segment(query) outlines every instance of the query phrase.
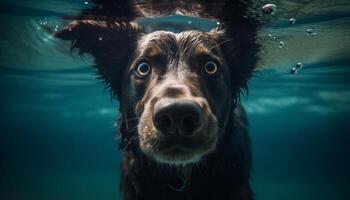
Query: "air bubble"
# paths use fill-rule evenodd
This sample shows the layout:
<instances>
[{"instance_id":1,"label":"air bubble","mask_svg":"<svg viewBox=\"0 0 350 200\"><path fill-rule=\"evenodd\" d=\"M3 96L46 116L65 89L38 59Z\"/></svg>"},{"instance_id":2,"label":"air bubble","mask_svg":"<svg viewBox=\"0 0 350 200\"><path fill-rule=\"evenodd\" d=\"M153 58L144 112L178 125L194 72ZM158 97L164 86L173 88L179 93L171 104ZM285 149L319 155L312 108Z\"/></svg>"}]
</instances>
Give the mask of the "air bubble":
<instances>
[{"instance_id":1,"label":"air bubble","mask_svg":"<svg viewBox=\"0 0 350 200\"><path fill-rule=\"evenodd\" d=\"M87 4L90 2L86 1L84 3L85 5L89 5Z\"/></svg>"},{"instance_id":2,"label":"air bubble","mask_svg":"<svg viewBox=\"0 0 350 200\"><path fill-rule=\"evenodd\" d=\"M98 41L102 41L103 38L101 37L97 38L100 40Z\"/></svg>"},{"instance_id":3,"label":"air bubble","mask_svg":"<svg viewBox=\"0 0 350 200\"><path fill-rule=\"evenodd\" d=\"M276 5L274 4L267 4L263 6L262 9L263 13L267 15L273 14L276 10Z\"/></svg>"},{"instance_id":4,"label":"air bubble","mask_svg":"<svg viewBox=\"0 0 350 200\"><path fill-rule=\"evenodd\" d=\"M296 74L298 70L294 67L293 67L290 72L292 74Z\"/></svg>"},{"instance_id":5,"label":"air bubble","mask_svg":"<svg viewBox=\"0 0 350 200\"><path fill-rule=\"evenodd\" d=\"M301 69L303 66L303 64L299 62L300 63L296 63L296 67L294 68L298 69Z\"/></svg>"},{"instance_id":6,"label":"air bubble","mask_svg":"<svg viewBox=\"0 0 350 200\"><path fill-rule=\"evenodd\" d=\"M287 21L291 24L295 24L296 20L295 18L291 18Z\"/></svg>"},{"instance_id":7,"label":"air bubble","mask_svg":"<svg viewBox=\"0 0 350 200\"><path fill-rule=\"evenodd\" d=\"M270 39L272 39L272 34L268 34L267 37Z\"/></svg>"},{"instance_id":8,"label":"air bubble","mask_svg":"<svg viewBox=\"0 0 350 200\"><path fill-rule=\"evenodd\" d=\"M188 24L192 24L192 20L191 22L189 19Z\"/></svg>"},{"instance_id":9,"label":"air bubble","mask_svg":"<svg viewBox=\"0 0 350 200\"><path fill-rule=\"evenodd\" d=\"M279 44L279 48L281 48L286 44L282 41L280 41Z\"/></svg>"}]
</instances>

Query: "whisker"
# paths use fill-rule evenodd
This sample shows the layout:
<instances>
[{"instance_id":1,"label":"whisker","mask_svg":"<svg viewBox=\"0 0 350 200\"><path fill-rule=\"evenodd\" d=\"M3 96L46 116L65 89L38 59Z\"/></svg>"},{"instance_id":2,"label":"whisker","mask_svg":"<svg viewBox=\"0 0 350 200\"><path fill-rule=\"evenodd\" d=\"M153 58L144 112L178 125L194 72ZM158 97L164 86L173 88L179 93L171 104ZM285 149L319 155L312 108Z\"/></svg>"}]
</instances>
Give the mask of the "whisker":
<instances>
[{"instance_id":1,"label":"whisker","mask_svg":"<svg viewBox=\"0 0 350 200\"><path fill-rule=\"evenodd\" d=\"M225 129L218 126L219 131L223 132L227 131Z\"/></svg>"},{"instance_id":2,"label":"whisker","mask_svg":"<svg viewBox=\"0 0 350 200\"><path fill-rule=\"evenodd\" d=\"M201 163L201 161L200 161L196 163L195 162L195 167L198 167L196 168L201 169L202 168Z\"/></svg>"},{"instance_id":3,"label":"whisker","mask_svg":"<svg viewBox=\"0 0 350 200\"><path fill-rule=\"evenodd\" d=\"M128 131L129 133L134 131L138 129L138 125L135 125L135 126L127 129L127 133Z\"/></svg>"},{"instance_id":4,"label":"whisker","mask_svg":"<svg viewBox=\"0 0 350 200\"><path fill-rule=\"evenodd\" d=\"M203 162L205 169L208 169L208 166L206 158L204 156L203 161Z\"/></svg>"},{"instance_id":5,"label":"whisker","mask_svg":"<svg viewBox=\"0 0 350 200\"><path fill-rule=\"evenodd\" d=\"M196 163L197 167L200 169L204 169L203 161L203 157L199 162Z\"/></svg>"},{"instance_id":6,"label":"whisker","mask_svg":"<svg viewBox=\"0 0 350 200\"><path fill-rule=\"evenodd\" d=\"M204 169L205 169L204 160L204 159L203 157L200 161L201 168Z\"/></svg>"},{"instance_id":7,"label":"whisker","mask_svg":"<svg viewBox=\"0 0 350 200\"><path fill-rule=\"evenodd\" d=\"M129 140L128 138L128 143L126 144L124 148L127 149L129 145L130 145L134 142L138 140L137 139L140 137L138 135L134 135L136 136L132 136Z\"/></svg>"},{"instance_id":8,"label":"whisker","mask_svg":"<svg viewBox=\"0 0 350 200\"><path fill-rule=\"evenodd\" d=\"M120 122L125 122L136 121L134 120L138 121L140 119L137 117L133 118L131 118L127 119L129 118L124 119L124 118L119 119Z\"/></svg>"},{"instance_id":9,"label":"whisker","mask_svg":"<svg viewBox=\"0 0 350 200\"><path fill-rule=\"evenodd\" d=\"M218 46L219 46L232 40L231 38L226 39L228 40L224 40L224 41L217 44L213 46L208 50L210 50L217 47Z\"/></svg>"}]
</instances>

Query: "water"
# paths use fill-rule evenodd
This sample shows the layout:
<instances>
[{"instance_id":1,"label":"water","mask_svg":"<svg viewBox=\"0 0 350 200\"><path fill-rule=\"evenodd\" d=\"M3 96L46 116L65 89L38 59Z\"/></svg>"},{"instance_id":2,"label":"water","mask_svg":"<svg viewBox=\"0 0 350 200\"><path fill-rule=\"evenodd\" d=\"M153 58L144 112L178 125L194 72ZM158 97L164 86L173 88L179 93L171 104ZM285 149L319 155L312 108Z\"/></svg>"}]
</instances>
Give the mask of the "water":
<instances>
[{"instance_id":1,"label":"water","mask_svg":"<svg viewBox=\"0 0 350 200\"><path fill-rule=\"evenodd\" d=\"M54 0L48 1L32 0L0 1L0 91L1 159L0 198L20 200L41 199L83 199L87 200L104 199L119 199L119 171L120 153L118 149L118 140L115 136L114 120L117 116L118 102L111 100L108 91L104 92L102 83L94 79L95 71L89 66L93 64L88 56L81 57L67 55L69 45L51 37L43 28L42 23L54 28L62 26L61 16L77 13L80 9L87 6L84 1L74 0ZM256 200L321 200L331 199L344 200L350 198L346 190L350 185L348 146L349 141L350 85L350 1L338 0L333 3L326 1L293 1L260 1L261 6L267 3L274 3L278 7L273 15L267 17L273 20L265 26L259 34L263 47L259 64L260 69L250 83L249 97L243 100L250 118L254 160L252 182ZM169 17L155 21L141 21L150 29L173 29L174 24L183 24L175 28L184 29L192 25L207 31L216 23L191 18L177 17ZM294 74L289 72L300 61L304 66ZM294 18L296 23L290 23L289 18Z\"/></svg>"}]
</instances>

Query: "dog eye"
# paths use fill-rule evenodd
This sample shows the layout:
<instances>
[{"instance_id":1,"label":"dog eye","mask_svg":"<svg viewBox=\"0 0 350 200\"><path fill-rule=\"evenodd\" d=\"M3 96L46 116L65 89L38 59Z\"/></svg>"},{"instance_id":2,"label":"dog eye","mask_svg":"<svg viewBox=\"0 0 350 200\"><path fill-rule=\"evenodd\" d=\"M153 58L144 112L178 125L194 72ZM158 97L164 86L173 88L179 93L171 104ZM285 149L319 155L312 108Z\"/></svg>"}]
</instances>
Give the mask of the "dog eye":
<instances>
[{"instance_id":1,"label":"dog eye","mask_svg":"<svg viewBox=\"0 0 350 200\"><path fill-rule=\"evenodd\" d=\"M218 70L218 67L216 63L212 61L210 61L206 63L204 67L205 72L210 75L214 75Z\"/></svg>"},{"instance_id":2,"label":"dog eye","mask_svg":"<svg viewBox=\"0 0 350 200\"><path fill-rule=\"evenodd\" d=\"M140 63L137 68L136 71L138 76L142 77L146 76L150 73L151 69L151 67L148 63L144 62L142 63Z\"/></svg>"}]
</instances>

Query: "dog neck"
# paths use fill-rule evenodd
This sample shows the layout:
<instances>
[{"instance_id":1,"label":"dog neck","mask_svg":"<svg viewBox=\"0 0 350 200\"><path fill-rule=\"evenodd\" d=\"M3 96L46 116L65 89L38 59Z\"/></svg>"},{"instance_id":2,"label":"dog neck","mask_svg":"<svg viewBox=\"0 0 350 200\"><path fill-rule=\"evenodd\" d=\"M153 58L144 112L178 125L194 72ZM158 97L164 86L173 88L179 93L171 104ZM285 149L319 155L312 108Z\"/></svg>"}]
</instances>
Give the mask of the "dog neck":
<instances>
[{"instance_id":1,"label":"dog neck","mask_svg":"<svg viewBox=\"0 0 350 200\"><path fill-rule=\"evenodd\" d=\"M178 167L178 170L179 174L172 178L171 177L168 184L167 182L167 186L173 191L177 192L181 192L185 190L191 183L191 177L193 166L194 165L190 164L189 165Z\"/></svg>"}]
</instances>

